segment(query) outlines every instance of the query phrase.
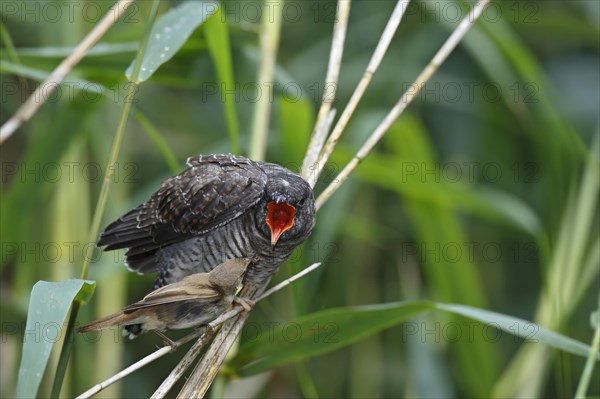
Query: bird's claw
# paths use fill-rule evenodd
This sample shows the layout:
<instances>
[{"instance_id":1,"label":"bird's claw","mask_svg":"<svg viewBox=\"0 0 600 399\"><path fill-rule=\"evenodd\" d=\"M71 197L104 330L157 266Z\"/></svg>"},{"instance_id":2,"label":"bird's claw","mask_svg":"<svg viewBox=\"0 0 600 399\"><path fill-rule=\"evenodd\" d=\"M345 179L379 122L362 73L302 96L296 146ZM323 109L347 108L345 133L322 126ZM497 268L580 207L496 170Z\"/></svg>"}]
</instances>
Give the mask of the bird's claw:
<instances>
[{"instance_id":1,"label":"bird's claw","mask_svg":"<svg viewBox=\"0 0 600 399\"><path fill-rule=\"evenodd\" d=\"M238 304L243 307L245 311L249 312L250 311L254 308L256 303L252 299L241 297L235 297L233 301L234 303Z\"/></svg>"}]
</instances>

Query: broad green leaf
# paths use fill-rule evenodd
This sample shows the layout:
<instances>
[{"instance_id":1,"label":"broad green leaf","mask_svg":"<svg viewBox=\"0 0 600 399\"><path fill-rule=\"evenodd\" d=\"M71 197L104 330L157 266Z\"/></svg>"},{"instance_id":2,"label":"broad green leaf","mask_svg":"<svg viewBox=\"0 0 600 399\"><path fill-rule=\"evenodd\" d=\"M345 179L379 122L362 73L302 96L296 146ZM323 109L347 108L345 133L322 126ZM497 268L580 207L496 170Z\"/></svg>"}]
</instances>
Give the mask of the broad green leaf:
<instances>
[{"instance_id":1,"label":"broad green leaf","mask_svg":"<svg viewBox=\"0 0 600 399\"><path fill-rule=\"evenodd\" d=\"M227 124L232 150L235 153L240 153L239 132L238 121L235 107L236 101L236 96L229 94L235 89L233 67L231 57L231 50L227 25L223 14L220 7L212 17L207 20L204 28L206 36L207 45L215 66L218 82L218 89L221 93L222 102L224 106Z\"/></svg>"},{"instance_id":2,"label":"broad green leaf","mask_svg":"<svg viewBox=\"0 0 600 399\"><path fill-rule=\"evenodd\" d=\"M59 282L38 281L32 289L24 338L22 357L19 370L16 394L17 398L31 398L36 396L47 365L48 360L55 343L60 342L63 331L63 324L74 301L85 302L92 296L95 286L95 282L86 280L73 279Z\"/></svg>"},{"instance_id":3,"label":"broad green leaf","mask_svg":"<svg viewBox=\"0 0 600 399\"><path fill-rule=\"evenodd\" d=\"M532 322L515 317L506 315L499 313L458 304L444 304L438 303L434 305L437 309L460 315L477 320L504 331L527 340L527 342L534 343L538 342L543 343L553 348L584 357L588 356L590 350L590 346L565 336L542 327ZM600 361L600 354L597 354L596 359Z\"/></svg>"},{"instance_id":4,"label":"broad green leaf","mask_svg":"<svg viewBox=\"0 0 600 399\"><path fill-rule=\"evenodd\" d=\"M194 0L185 2L162 15L152 29L147 47L145 51L139 75L137 81L142 82L150 78L155 71L163 64L172 58L184 44L195 29L218 10L218 2L210 1L198 1ZM126 74L127 78L131 80L135 59L127 69Z\"/></svg>"},{"instance_id":5,"label":"broad green leaf","mask_svg":"<svg viewBox=\"0 0 600 399\"><path fill-rule=\"evenodd\" d=\"M360 340L403 322L415 315L437 309L479 321L487 328L493 327L528 340L528 342L538 342L575 355L588 357L590 346L539 326L534 323L518 318L486 310L459 304L448 304L425 301L405 301L393 303L331 309L310 314L291 322L285 323L263 333L255 339L251 338L242 346L231 364L241 376L251 376L284 364L331 352L354 343Z\"/></svg>"},{"instance_id":6,"label":"broad green leaf","mask_svg":"<svg viewBox=\"0 0 600 399\"><path fill-rule=\"evenodd\" d=\"M391 327L419 313L433 309L432 303L424 302L405 302L368 306L331 309L306 315L294 321L278 326L267 334L262 334L257 341L242 346L233 362L233 366L237 368L251 361L256 360L238 370L241 376L253 375L283 364L330 352L360 340L387 328Z\"/></svg>"}]
</instances>

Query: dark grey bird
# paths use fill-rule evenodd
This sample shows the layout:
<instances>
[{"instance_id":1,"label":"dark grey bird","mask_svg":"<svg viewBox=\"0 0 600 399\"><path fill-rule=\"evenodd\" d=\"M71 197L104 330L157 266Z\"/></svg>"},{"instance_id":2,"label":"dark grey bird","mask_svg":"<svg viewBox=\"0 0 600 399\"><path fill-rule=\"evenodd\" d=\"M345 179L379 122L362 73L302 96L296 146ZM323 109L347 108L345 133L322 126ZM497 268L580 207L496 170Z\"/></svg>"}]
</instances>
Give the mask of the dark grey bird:
<instances>
[{"instance_id":1,"label":"dark grey bird","mask_svg":"<svg viewBox=\"0 0 600 399\"><path fill-rule=\"evenodd\" d=\"M224 261L234 258L259 258L248 268L244 282L260 286L267 283L277 269L310 234L315 224L315 209L312 189L302 177L277 164L251 160L230 154L212 154L187 158L188 168L178 175L164 181L161 188L144 203L109 225L101 235L98 245L103 246L105 251L127 248L126 263L129 269L141 273L158 272L154 288L178 281L190 274L209 271Z\"/></svg>"},{"instance_id":2,"label":"dark grey bird","mask_svg":"<svg viewBox=\"0 0 600 399\"><path fill-rule=\"evenodd\" d=\"M203 325L212 321L227 310L236 299L235 294L242 282L245 271L250 263L250 259L231 259L219 265L208 273L198 273L190 275L177 282L161 287L147 295L140 301L125 307L122 311L95 321L78 329L77 332L86 332L118 325L139 325L133 331L129 331L130 337L135 337L138 333L153 330L159 332L169 329L183 329ZM244 307L248 306L239 298L240 302Z\"/></svg>"}]
</instances>

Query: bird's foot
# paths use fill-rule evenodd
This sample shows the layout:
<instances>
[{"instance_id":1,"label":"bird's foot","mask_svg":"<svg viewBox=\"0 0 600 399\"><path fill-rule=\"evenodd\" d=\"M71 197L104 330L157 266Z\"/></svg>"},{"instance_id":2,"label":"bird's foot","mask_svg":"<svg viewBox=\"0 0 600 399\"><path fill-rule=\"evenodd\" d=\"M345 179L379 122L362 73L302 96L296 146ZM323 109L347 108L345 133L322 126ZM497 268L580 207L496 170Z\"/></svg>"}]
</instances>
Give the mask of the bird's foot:
<instances>
[{"instance_id":1,"label":"bird's foot","mask_svg":"<svg viewBox=\"0 0 600 399\"><path fill-rule=\"evenodd\" d=\"M158 330L153 330L154 333L163 339L165 346L175 347L177 346L176 342L175 342L168 337L162 332Z\"/></svg>"},{"instance_id":2,"label":"bird's foot","mask_svg":"<svg viewBox=\"0 0 600 399\"><path fill-rule=\"evenodd\" d=\"M255 307L256 303L256 302L251 299L242 297L234 297L234 298L233 302L243 307L245 311L249 312L250 311Z\"/></svg>"}]
</instances>

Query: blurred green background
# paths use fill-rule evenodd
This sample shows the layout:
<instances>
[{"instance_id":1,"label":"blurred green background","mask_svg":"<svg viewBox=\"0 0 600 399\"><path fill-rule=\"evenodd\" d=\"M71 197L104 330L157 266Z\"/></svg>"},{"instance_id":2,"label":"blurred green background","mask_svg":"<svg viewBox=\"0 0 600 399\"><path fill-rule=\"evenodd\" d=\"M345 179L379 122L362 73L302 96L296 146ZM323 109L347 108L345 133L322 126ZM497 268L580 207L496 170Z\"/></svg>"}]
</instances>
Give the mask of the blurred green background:
<instances>
[{"instance_id":1,"label":"blurred green background","mask_svg":"<svg viewBox=\"0 0 600 399\"><path fill-rule=\"evenodd\" d=\"M495 1L358 170L320 211L314 234L279 271L276 281L318 260L324 267L261 304L251 316L240 344L304 314L328 308L421 299L467 304L526 319L583 342L591 343L590 314L598 308L600 247L598 240L598 146L600 98L600 3L593 1ZM134 57L151 3L140 0L100 41L109 45L84 59L36 115L0 147L2 161L0 397L13 396L31 287L40 279L54 281L79 277L89 229L127 85L124 72ZM463 397L516 396L573 397L586 359L550 350L533 340L524 340L467 319L432 312L373 335L343 349L281 367L250 379L236 379L236 368L225 368L212 394L236 397ZM181 50L136 91L102 226L145 200L166 178L182 170L186 158L197 153L232 152L224 100L234 103L243 155L248 153L252 115L258 97L268 92L255 84L260 54L258 40L262 2L225 2L222 9L229 29L234 78L234 87L223 87L207 46L205 24L195 31ZM335 1L286 1L284 7L266 159L298 171L321 99L335 16ZM0 75L2 124L10 117L37 85L71 50L113 2L3 1ZM445 1L417 1L410 6L375 77L316 188L318 194L339 172L445 40L472 3ZM116 329L107 331L97 342L78 336L63 392L67 397L76 395L151 351L161 341L152 334L127 342ZM352 5L336 103L339 116L361 76L395 3L391 1L354 1ZM138 276L122 267L123 253L94 254L89 278L98 282L94 298L80 311L80 323L113 312L143 296L152 285L153 276ZM102 397L149 397L185 350L155 362L97 396ZM600 395L600 373L595 369L589 394ZM162 1L161 13L180 2ZM48 394L51 372L40 393Z\"/></svg>"}]
</instances>

